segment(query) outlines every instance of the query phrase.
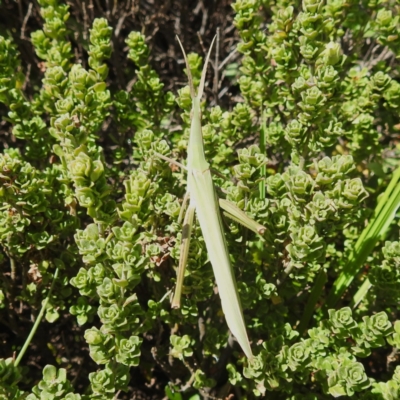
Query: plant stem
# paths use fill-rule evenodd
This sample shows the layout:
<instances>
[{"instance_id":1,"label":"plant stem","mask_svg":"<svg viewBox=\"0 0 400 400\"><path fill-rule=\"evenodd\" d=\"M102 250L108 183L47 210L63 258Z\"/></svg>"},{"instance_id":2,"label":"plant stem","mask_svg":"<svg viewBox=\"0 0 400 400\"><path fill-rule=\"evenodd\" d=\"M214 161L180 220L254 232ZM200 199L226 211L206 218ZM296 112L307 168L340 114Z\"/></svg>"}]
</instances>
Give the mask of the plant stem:
<instances>
[{"instance_id":1,"label":"plant stem","mask_svg":"<svg viewBox=\"0 0 400 400\"><path fill-rule=\"evenodd\" d=\"M260 133L260 150L261 154L266 155L266 136L265 138L266 132L266 117L262 111L261 119L262 117L262 121ZM262 179L259 184L260 200L264 200L266 196L265 188L266 170L266 166L267 165L263 164L260 169L260 174L262 178Z\"/></svg>"},{"instance_id":2,"label":"plant stem","mask_svg":"<svg viewBox=\"0 0 400 400\"><path fill-rule=\"evenodd\" d=\"M46 298L43 303L40 311L32 328L30 333L23 346L14 364L16 368L19 364L26 351L30 344L34 336L43 317L45 311L52 292L55 284L55 282L58 276L59 269L57 268L55 271L52 283Z\"/></svg>"}]
</instances>

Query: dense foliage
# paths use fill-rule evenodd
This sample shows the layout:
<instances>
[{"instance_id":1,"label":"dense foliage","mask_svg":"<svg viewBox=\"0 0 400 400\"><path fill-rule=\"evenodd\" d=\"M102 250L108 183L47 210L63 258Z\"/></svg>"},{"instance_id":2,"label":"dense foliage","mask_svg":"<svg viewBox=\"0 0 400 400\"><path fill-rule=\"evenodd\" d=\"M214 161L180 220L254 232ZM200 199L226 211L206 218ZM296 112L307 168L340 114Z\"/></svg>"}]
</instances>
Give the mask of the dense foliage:
<instances>
[{"instance_id":1,"label":"dense foliage","mask_svg":"<svg viewBox=\"0 0 400 400\"><path fill-rule=\"evenodd\" d=\"M235 13L234 25L241 39L236 48L242 56L239 64L226 62L224 79L238 90L231 108L204 100L203 133L207 158L212 166L218 195L233 202L268 229L261 238L231 220L225 220L226 235L255 359L247 360L226 326L199 225L193 231L181 309L172 311L169 300L174 287L182 227L179 216L186 180L186 172L156 156L156 152L184 163L189 130L191 101L188 87L168 91L149 61L151 51L143 33L132 32L126 37L127 53L117 56L131 59L130 69L120 72L135 79L128 89L116 90L109 75L113 29L105 18L95 18L83 45L88 55L87 68L75 58L68 4L55 0L39 0L44 27L31 34L32 45L44 68L32 94L24 93L25 71L19 66L20 53L11 33L3 30L0 39L0 99L5 128L12 131L0 156L1 203L0 218L1 267L0 290L1 323L18 333L18 307L22 304L36 316L43 301L46 322L56 324L64 314L74 314L96 366L88 375L87 388L78 393L68 376L68 363L43 366L43 378L28 391L21 386L30 370L21 367L21 348L6 347L8 355L0 361L0 399L113 399L119 391L130 393L134 373L149 383L159 378L169 399L194 398L198 395L224 398L234 392L239 399L266 395L278 399L326 399L343 396L364 399L400 399L400 324L398 320L400 293L400 255L399 226L394 218L400 198L394 185L395 203L376 237L363 236L364 229L391 200L379 201L399 160L400 66L399 4L394 0L309 0L299 1L237 0L232 6ZM202 57L191 52L188 59L197 85L202 67Z\"/></svg>"}]
</instances>

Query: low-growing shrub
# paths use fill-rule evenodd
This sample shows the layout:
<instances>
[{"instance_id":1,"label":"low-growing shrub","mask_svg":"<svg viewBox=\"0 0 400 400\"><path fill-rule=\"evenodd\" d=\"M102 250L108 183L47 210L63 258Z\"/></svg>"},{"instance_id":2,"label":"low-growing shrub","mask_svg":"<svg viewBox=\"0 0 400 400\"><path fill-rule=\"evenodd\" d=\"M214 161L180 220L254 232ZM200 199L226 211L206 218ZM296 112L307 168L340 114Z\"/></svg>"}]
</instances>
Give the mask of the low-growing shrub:
<instances>
[{"instance_id":1,"label":"low-growing shrub","mask_svg":"<svg viewBox=\"0 0 400 400\"><path fill-rule=\"evenodd\" d=\"M188 87L167 87L151 61L152 50L145 35L135 30L126 35L126 48L117 54L112 45L113 31L122 28L97 17L82 36L73 34L76 21L67 4L57 0L38 0L44 25L31 34L31 44L43 68L25 91L27 72L13 31L0 30L0 95L3 137L0 158L1 201L0 224L1 255L0 323L19 338L16 343L4 342L0 362L0 399L99 399L132 398L137 377L158 395L172 399L221 398L325 399L342 396L360 399L400 399L400 323L398 319L400 294L400 256L399 229L396 213L400 203L399 162L400 63L399 6L397 1L304 0L286 1L237 0L232 4L239 56L221 62L223 88L205 91L202 120L205 148L219 196L228 199L267 228L261 238L231 220L224 220L226 238L255 358L248 361L227 328L199 224L194 225L180 310L169 307L180 253L182 225L179 218L187 172L155 154L185 162L190 123L191 100ZM43 316L54 327L70 315L74 316L75 341L94 363L87 366L86 388L76 388L70 374L76 375L69 359L54 355L54 365L41 365L43 379L29 382L29 368L22 357L32 338L18 325L32 315L35 334ZM118 88L109 67L122 58L130 59L118 73L133 81L124 88ZM188 58L197 86L204 58L191 52ZM87 51L87 61L76 59L77 47ZM183 81L182 62L174 68ZM179 55L177 42L170 43ZM228 90L231 100L222 101Z\"/></svg>"}]
</instances>

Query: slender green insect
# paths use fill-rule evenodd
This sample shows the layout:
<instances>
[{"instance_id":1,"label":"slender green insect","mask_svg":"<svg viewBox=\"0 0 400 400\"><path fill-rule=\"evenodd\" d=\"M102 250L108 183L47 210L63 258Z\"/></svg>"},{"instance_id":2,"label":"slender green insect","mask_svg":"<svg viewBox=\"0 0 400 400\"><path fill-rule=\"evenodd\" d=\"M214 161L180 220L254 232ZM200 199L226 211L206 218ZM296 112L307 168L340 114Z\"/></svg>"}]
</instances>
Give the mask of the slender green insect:
<instances>
[{"instance_id":1,"label":"slender green insect","mask_svg":"<svg viewBox=\"0 0 400 400\"><path fill-rule=\"evenodd\" d=\"M235 220L240 222L261 235L266 230L263 226L255 222L236 206L225 200L218 200L215 191L211 175L209 163L205 160L201 122L201 99L203 92L207 67L215 36L211 45L205 61L197 94L195 92L193 81L185 51L178 37L177 38L183 53L186 65L192 103L190 136L188 145L187 170L188 176L186 201L189 196L189 205L185 214L176 288L172 303L172 308L179 308L185 269L187 262L190 240L195 211L201 228L210 261L212 265L227 324L233 334L236 338L244 352L249 359L253 357L251 348L247 334L242 309L235 278L230 261L220 214L219 206L225 209L229 216Z\"/></svg>"}]
</instances>

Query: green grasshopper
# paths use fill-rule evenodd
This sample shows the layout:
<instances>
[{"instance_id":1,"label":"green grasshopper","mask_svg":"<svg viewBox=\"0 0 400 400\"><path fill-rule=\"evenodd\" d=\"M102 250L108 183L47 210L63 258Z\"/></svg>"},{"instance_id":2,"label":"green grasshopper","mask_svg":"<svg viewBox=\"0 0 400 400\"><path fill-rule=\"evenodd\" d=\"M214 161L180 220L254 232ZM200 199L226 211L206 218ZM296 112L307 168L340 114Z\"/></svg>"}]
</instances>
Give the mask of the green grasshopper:
<instances>
[{"instance_id":1,"label":"green grasshopper","mask_svg":"<svg viewBox=\"0 0 400 400\"><path fill-rule=\"evenodd\" d=\"M228 201L217 198L213 183L209 164L205 158L201 122L201 99L203 92L207 67L215 36L213 40L205 61L197 94L196 94L191 73L185 51L178 37L177 38L185 59L192 102L190 134L188 148L187 164L186 169L188 174L187 183L187 191L184 202L189 198L189 205L185 214L176 287L172 303L172 308L179 308L185 269L187 262L192 228L195 212L201 228L210 261L212 265L217 284L220 297L227 324L233 334L236 338L244 352L249 359L253 357L251 348L247 334L242 309L235 278L230 261L219 208L220 205L229 217L260 234L264 233L265 227L255 222L236 206Z\"/></svg>"}]
</instances>

